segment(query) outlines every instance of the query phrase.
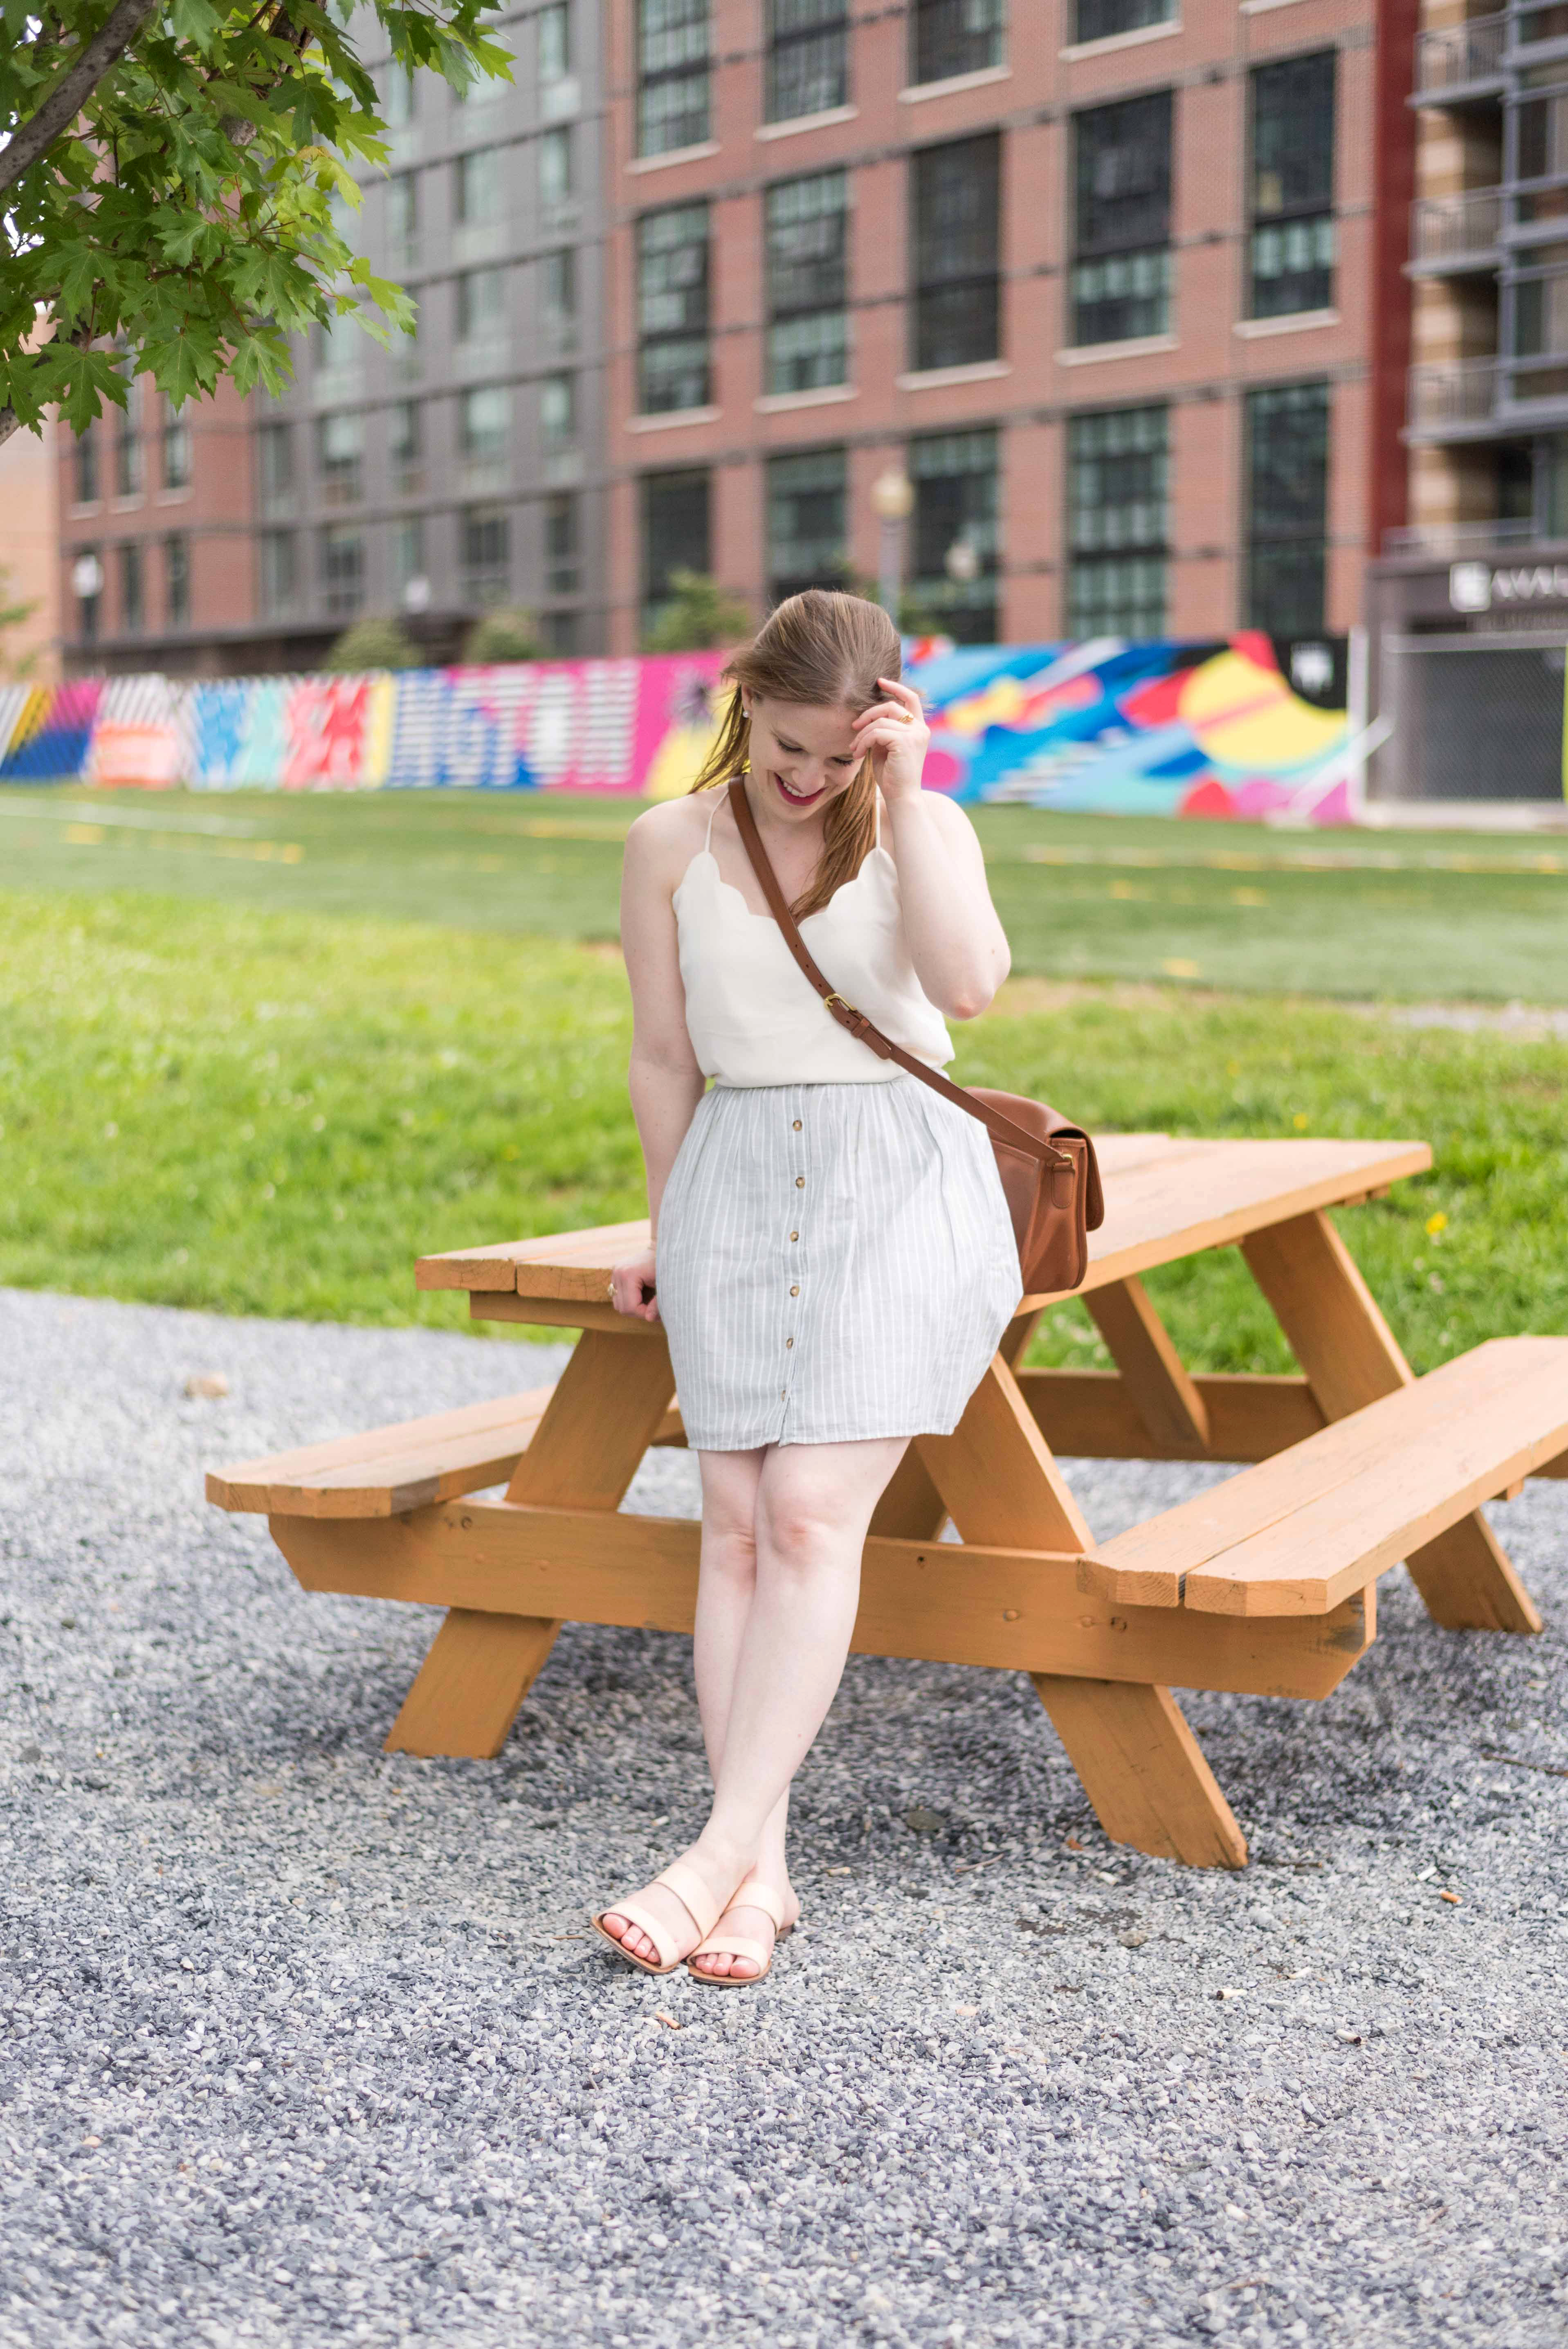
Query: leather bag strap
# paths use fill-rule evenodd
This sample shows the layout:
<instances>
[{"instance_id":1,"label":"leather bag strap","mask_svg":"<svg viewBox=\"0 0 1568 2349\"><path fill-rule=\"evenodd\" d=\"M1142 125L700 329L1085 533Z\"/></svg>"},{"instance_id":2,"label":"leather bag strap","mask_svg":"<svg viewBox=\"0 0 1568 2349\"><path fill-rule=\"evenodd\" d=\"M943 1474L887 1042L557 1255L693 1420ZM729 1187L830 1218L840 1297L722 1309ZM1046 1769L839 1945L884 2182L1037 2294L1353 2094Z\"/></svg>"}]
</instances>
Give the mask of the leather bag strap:
<instances>
[{"instance_id":1,"label":"leather bag strap","mask_svg":"<svg viewBox=\"0 0 1568 2349\"><path fill-rule=\"evenodd\" d=\"M861 1012L834 991L807 949L759 835L743 781L736 776L728 784L729 802L740 836L772 914L798 965L839 1023L883 1060L890 1060L987 1126L995 1139L1055 1167L1070 1168L1074 1163L1070 1154L1022 1127L893 1042Z\"/></svg>"}]
</instances>

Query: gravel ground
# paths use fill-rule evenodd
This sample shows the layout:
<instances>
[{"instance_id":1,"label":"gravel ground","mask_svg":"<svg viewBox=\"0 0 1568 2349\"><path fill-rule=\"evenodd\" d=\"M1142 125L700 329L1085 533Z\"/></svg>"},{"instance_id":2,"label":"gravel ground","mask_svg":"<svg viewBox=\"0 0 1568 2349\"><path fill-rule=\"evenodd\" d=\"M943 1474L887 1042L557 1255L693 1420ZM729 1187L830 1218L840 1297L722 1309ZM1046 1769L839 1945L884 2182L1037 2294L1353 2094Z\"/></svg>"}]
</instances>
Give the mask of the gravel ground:
<instances>
[{"instance_id":1,"label":"gravel ground","mask_svg":"<svg viewBox=\"0 0 1568 2349\"><path fill-rule=\"evenodd\" d=\"M201 1466L528 1384L534 1359L468 1336L265 1324L13 1292L0 1297L0 1524L6 1701L0 1724L0 2340L8 2344L1561 2344L1568 2338L1568 1775L1563 1692L1568 1485L1533 1485L1496 1520L1549 1619L1539 1640L1438 1632L1401 1572L1384 1581L1383 1640L1322 1706L1197 1694L1187 1712L1253 1843L1244 1874L1187 1871L1108 1846L1026 1681L1005 1675L857 1659L798 1792L803 1926L758 1991L721 1993L632 1973L584 1939L583 1904L636 1881L696 1828L704 1784L686 1642L660 1635L568 1629L497 1762L418 1762L378 1748L436 1622L429 1611L302 1593L255 1520L224 1518L201 1500ZM1102 1535L1191 1489L1202 1470L1083 1464L1078 1486ZM644 1470L634 1506L691 1509L695 1464L668 1454ZM228 1399L188 1400L187 1376L217 1371Z\"/></svg>"}]
</instances>

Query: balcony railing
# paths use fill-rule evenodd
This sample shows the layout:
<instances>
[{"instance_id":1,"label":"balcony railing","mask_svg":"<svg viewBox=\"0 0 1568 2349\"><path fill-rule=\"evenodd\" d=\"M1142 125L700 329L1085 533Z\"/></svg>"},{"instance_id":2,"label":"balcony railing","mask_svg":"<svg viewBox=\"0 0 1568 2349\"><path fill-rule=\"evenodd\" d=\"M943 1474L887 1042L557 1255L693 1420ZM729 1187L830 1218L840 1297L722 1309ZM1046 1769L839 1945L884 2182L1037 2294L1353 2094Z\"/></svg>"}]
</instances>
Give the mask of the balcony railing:
<instances>
[{"instance_id":1,"label":"balcony railing","mask_svg":"<svg viewBox=\"0 0 1568 2349\"><path fill-rule=\"evenodd\" d=\"M1411 209L1410 262L1412 269L1429 272L1495 265L1496 250L1502 226L1503 191L1491 188L1417 199Z\"/></svg>"},{"instance_id":2,"label":"balcony railing","mask_svg":"<svg viewBox=\"0 0 1568 2349\"><path fill-rule=\"evenodd\" d=\"M1388 530L1383 535L1383 553L1387 555L1426 555L1437 560L1456 557L1530 542L1537 535L1532 521L1520 518L1493 519L1465 522L1431 522Z\"/></svg>"},{"instance_id":3,"label":"balcony railing","mask_svg":"<svg viewBox=\"0 0 1568 2349\"><path fill-rule=\"evenodd\" d=\"M1444 96L1500 78L1509 20L1506 12L1473 19L1450 27L1420 33L1417 40L1415 81L1417 98L1441 99Z\"/></svg>"},{"instance_id":4,"label":"balcony railing","mask_svg":"<svg viewBox=\"0 0 1568 2349\"><path fill-rule=\"evenodd\" d=\"M1500 363L1495 357L1416 365L1409 371L1408 421L1412 432L1439 433L1486 423L1492 415L1500 376Z\"/></svg>"}]
</instances>

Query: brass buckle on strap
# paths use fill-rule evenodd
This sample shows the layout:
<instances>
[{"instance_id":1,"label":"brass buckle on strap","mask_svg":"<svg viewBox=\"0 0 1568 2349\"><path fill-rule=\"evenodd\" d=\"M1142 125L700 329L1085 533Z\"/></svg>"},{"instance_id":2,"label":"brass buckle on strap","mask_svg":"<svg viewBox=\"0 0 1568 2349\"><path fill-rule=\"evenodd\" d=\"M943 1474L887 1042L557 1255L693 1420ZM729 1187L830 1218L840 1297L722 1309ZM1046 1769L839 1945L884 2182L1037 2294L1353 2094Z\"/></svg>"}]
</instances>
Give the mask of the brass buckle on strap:
<instances>
[{"instance_id":1,"label":"brass buckle on strap","mask_svg":"<svg viewBox=\"0 0 1568 2349\"><path fill-rule=\"evenodd\" d=\"M835 990L830 990L822 999L827 1007L836 1003L852 1018L861 1018L865 1016L860 1012L857 1008L851 1004Z\"/></svg>"}]
</instances>

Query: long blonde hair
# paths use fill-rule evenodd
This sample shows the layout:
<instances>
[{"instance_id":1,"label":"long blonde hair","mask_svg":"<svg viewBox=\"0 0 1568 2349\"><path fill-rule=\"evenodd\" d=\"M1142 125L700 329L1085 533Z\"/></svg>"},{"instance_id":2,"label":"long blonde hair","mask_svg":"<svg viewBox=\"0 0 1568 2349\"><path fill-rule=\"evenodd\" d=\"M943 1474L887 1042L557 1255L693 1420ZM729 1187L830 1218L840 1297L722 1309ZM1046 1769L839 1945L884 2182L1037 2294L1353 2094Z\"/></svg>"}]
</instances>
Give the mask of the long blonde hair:
<instances>
[{"instance_id":1,"label":"long blonde hair","mask_svg":"<svg viewBox=\"0 0 1568 2349\"><path fill-rule=\"evenodd\" d=\"M741 688L784 701L815 707L845 706L857 714L882 697L876 679L900 678L902 657L899 635L887 613L868 599L847 593L810 588L777 605L756 637L731 656L720 676L733 685L716 738L691 790L718 788L749 769L750 722L743 705ZM822 850L811 883L791 909L797 922L824 906L837 888L854 875L875 837L875 786L868 759L827 810Z\"/></svg>"}]
</instances>

